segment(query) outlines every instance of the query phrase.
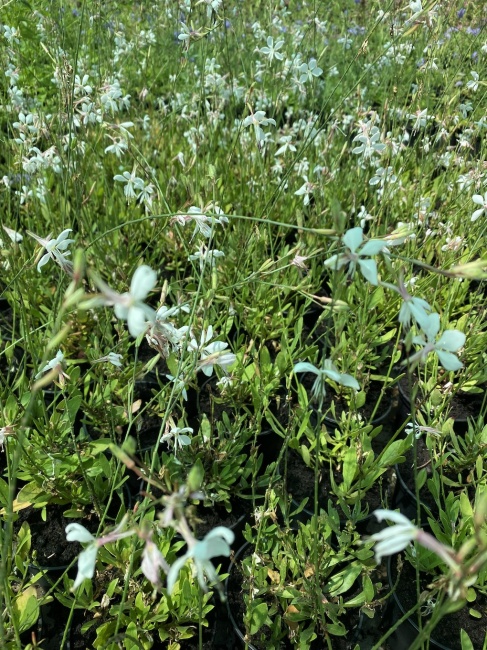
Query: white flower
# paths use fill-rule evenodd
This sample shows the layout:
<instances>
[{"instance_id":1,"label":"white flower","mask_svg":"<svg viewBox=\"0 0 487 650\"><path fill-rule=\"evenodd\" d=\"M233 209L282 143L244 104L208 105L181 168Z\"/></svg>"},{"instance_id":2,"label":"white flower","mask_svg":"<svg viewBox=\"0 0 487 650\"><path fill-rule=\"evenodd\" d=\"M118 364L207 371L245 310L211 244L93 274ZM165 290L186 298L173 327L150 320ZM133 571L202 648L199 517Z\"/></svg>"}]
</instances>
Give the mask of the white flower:
<instances>
[{"instance_id":1,"label":"white flower","mask_svg":"<svg viewBox=\"0 0 487 650\"><path fill-rule=\"evenodd\" d=\"M180 393L185 401L187 401L188 397L186 389L186 385L185 381L183 377L175 377L169 374L166 374L166 378L173 382L175 386L176 393Z\"/></svg>"},{"instance_id":2,"label":"white flower","mask_svg":"<svg viewBox=\"0 0 487 650\"><path fill-rule=\"evenodd\" d=\"M207 330L203 330L201 335L200 344L193 338L188 344L188 351L201 351L201 357L198 363L198 369L201 369L206 376L210 377L213 372L213 368L216 364L224 369L235 362L236 356L232 353L224 351L229 345L221 341L216 341L212 343L208 344L213 336L213 330L211 324Z\"/></svg>"},{"instance_id":3,"label":"white flower","mask_svg":"<svg viewBox=\"0 0 487 650\"><path fill-rule=\"evenodd\" d=\"M425 360L430 352L435 352L441 365L448 371L456 371L462 368L463 364L454 353L464 346L466 338L464 333L458 330L453 329L445 330L438 340L435 340L440 328L440 316L436 313L431 313L422 318L421 328L426 336L426 340L421 336L415 336L412 340L413 344L420 346L422 348L417 352L406 362L412 367Z\"/></svg>"},{"instance_id":4,"label":"white flower","mask_svg":"<svg viewBox=\"0 0 487 650\"><path fill-rule=\"evenodd\" d=\"M326 393L326 379L329 379L343 386L351 388L356 391L360 391L360 386L356 379L347 373L340 373L336 368L330 359L325 359L320 369L308 362L300 362L294 365L294 373L310 373L317 375L312 387L313 399L320 400Z\"/></svg>"},{"instance_id":5,"label":"white flower","mask_svg":"<svg viewBox=\"0 0 487 650\"><path fill-rule=\"evenodd\" d=\"M71 590L74 591L86 578L91 579L94 574L98 549L105 544L119 540L134 534L135 530L122 531L126 522L125 516L115 529L107 534L100 538L96 538L83 526L77 523L70 523L65 527L67 541L76 541L82 543L88 543L88 546L82 551L78 557L78 571L77 576Z\"/></svg>"},{"instance_id":6,"label":"white flower","mask_svg":"<svg viewBox=\"0 0 487 650\"><path fill-rule=\"evenodd\" d=\"M191 444L191 438L187 435L184 434L188 433L193 434L193 429L190 427L172 427L170 431L162 436L160 442L166 442L172 445L175 450Z\"/></svg>"},{"instance_id":7,"label":"white flower","mask_svg":"<svg viewBox=\"0 0 487 650\"><path fill-rule=\"evenodd\" d=\"M3 228L13 243L17 243L22 242L23 238L21 234L14 230L4 225L3 224Z\"/></svg>"},{"instance_id":8,"label":"white flower","mask_svg":"<svg viewBox=\"0 0 487 650\"><path fill-rule=\"evenodd\" d=\"M467 89L471 90L475 93L478 89L479 83L479 74L475 71L471 71L472 80L468 81L466 85Z\"/></svg>"},{"instance_id":9,"label":"white flower","mask_svg":"<svg viewBox=\"0 0 487 650\"><path fill-rule=\"evenodd\" d=\"M320 76L323 71L317 64L317 60L312 57L308 63L303 63L299 66L299 70L300 74L299 81L301 83L306 83L307 81L311 81L315 78Z\"/></svg>"},{"instance_id":10,"label":"white flower","mask_svg":"<svg viewBox=\"0 0 487 650\"><path fill-rule=\"evenodd\" d=\"M461 573L461 568L454 550L440 542L430 534L417 527L406 517L398 512L382 509L378 509L373 513L380 522L385 519L394 522L394 526L385 529L370 536L370 539L376 542L375 549L375 558L378 565L384 556L390 556L403 550L413 541L417 541L420 545L436 554L439 558L445 562L452 571L455 576ZM449 591L453 584L449 585Z\"/></svg>"},{"instance_id":11,"label":"white flower","mask_svg":"<svg viewBox=\"0 0 487 650\"><path fill-rule=\"evenodd\" d=\"M0 450L4 452L4 445L6 441L6 437L13 434L14 432L14 427L10 425L8 425L4 427L0 427Z\"/></svg>"},{"instance_id":12,"label":"white flower","mask_svg":"<svg viewBox=\"0 0 487 650\"><path fill-rule=\"evenodd\" d=\"M476 204L482 207L474 212L471 217L471 221L473 222L480 218L482 215L487 214L487 192L483 195L472 195L472 201Z\"/></svg>"},{"instance_id":13,"label":"white flower","mask_svg":"<svg viewBox=\"0 0 487 650\"><path fill-rule=\"evenodd\" d=\"M376 255L387 250L387 242L380 240L370 240L363 244L363 231L361 227L356 227L348 230L341 238L348 250L346 253L334 255L325 261L324 265L333 269L337 270L348 264L349 266L348 274L352 276L358 264L363 276L372 284L376 286L378 285L377 265L375 261L367 256ZM367 257L365 260L363 256Z\"/></svg>"},{"instance_id":14,"label":"white flower","mask_svg":"<svg viewBox=\"0 0 487 650\"><path fill-rule=\"evenodd\" d=\"M190 206L186 214L179 214L174 216L171 220L171 222L176 222L183 226L190 221L194 221L195 227L192 238L199 232L206 238L210 238L215 224L223 225L224 223L228 223L228 218L223 215L217 218L203 213L203 212L198 206ZM213 210L216 212L221 212L220 207L213 205L209 205L203 210Z\"/></svg>"},{"instance_id":15,"label":"white flower","mask_svg":"<svg viewBox=\"0 0 487 650\"><path fill-rule=\"evenodd\" d=\"M200 249L193 254L187 259L194 261L199 260L200 269L202 272L206 264L214 268L217 259L225 256L224 252L216 249L208 249L208 247L203 244L198 248Z\"/></svg>"},{"instance_id":16,"label":"white flower","mask_svg":"<svg viewBox=\"0 0 487 650\"><path fill-rule=\"evenodd\" d=\"M215 341L204 348L201 354L201 358L198 364L198 369L201 369L205 375L209 377L212 375L214 366L218 365L224 370L234 364L236 360L236 355L230 352L223 351L228 347L228 344L220 341Z\"/></svg>"},{"instance_id":17,"label":"white flower","mask_svg":"<svg viewBox=\"0 0 487 650\"><path fill-rule=\"evenodd\" d=\"M234 540L234 533L229 529L222 526L218 526L207 534L203 540L197 542L181 557L176 560L171 567L167 576L167 589L169 594L171 594L181 569L188 559L192 559L200 587L205 591L207 591L205 576L212 582L219 584L219 579L214 567L210 560L214 557L223 556L229 557L231 552L230 545Z\"/></svg>"},{"instance_id":18,"label":"white flower","mask_svg":"<svg viewBox=\"0 0 487 650\"><path fill-rule=\"evenodd\" d=\"M313 193L315 186L313 183L309 182L307 176L303 176L304 181L305 181L303 185L296 191L293 193L297 196L303 196L303 202L305 206L309 205L310 201L310 195Z\"/></svg>"},{"instance_id":19,"label":"white flower","mask_svg":"<svg viewBox=\"0 0 487 650\"><path fill-rule=\"evenodd\" d=\"M128 202L129 201L137 198L136 191L140 193L145 190L145 184L143 178L137 177L135 173L135 166L132 172L124 171L122 175L118 174L113 177L115 181L125 183L124 192Z\"/></svg>"},{"instance_id":20,"label":"white flower","mask_svg":"<svg viewBox=\"0 0 487 650\"><path fill-rule=\"evenodd\" d=\"M86 579L91 579L94 574L98 549L97 540L86 528L79 524L75 523L71 523L66 526L66 537L67 541L75 541L83 543L89 543L89 546L80 553L78 557L78 571L77 576L71 590L74 591Z\"/></svg>"},{"instance_id":21,"label":"white flower","mask_svg":"<svg viewBox=\"0 0 487 650\"><path fill-rule=\"evenodd\" d=\"M394 522L394 525L370 536L370 539L375 542L375 558L377 565L381 562L383 557L395 554L403 550L408 546L410 542L416 539L419 529L405 516L397 512L388 510L378 509L373 512L379 522L385 519Z\"/></svg>"},{"instance_id":22,"label":"white flower","mask_svg":"<svg viewBox=\"0 0 487 650\"><path fill-rule=\"evenodd\" d=\"M70 378L64 371L64 354L59 350L54 358L49 361L37 374L35 377L36 380L44 374L45 372L52 371L54 378L57 373L58 375L58 380L62 386L65 380ZM50 381L47 378L46 381Z\"/></svg>"},{"instance_id":23,"label":"white flower","mask_svg":"<svg viewBox=\"0 0 487 650\"><path fill-rule=\"evenodd\" d=\"M253 125L257 142L259 143L265 139L265 135L261 127L270 124L276 127L276 123L274 119L265 117L265 111L259 110L245 118L242 123L242 126L245 127Z\"/></svg>"},{"instance_id":24,"label":"white flower","mask_svg":"<svg viewBox=\"0 0 487 650\"><path fill-rule=\"evenodd\" d=\"M154 310L143 302L147 295L154 287L157 281L157 273L145 265L138 267L133 276L130 287L130 291L122 294L116 292L97 277L94 282L98 285L104 296L102 304L114 306L115 315L120 319L127 321L130 334L135 338L146 331L149 323L154 323L156 314Z\"/></svg>"},{"instance_id":25,"label":"white flower","mask_svg":"<svg viewBox=\"0 0 487 650\"><path fill-rule=\"evenodd\" d=\"M269 61L271 61L275 58L281 60L283 59L283 54L277 51L282 47L283 43L284 45L284 40L280 40L275 43L272 36L267 36L267 46L261 47L260 52L268 57Z\"/></svg>"},{"instance_id":26,"label":"white flower","mask_svg":"<svg viewBox=\"0 0 487 650\"><path fill-rule=\"evenodd\" d=\"M123 355L112 352L108 353L110 354L95 360L91 362L94 363L100 363L107 362L117 367L122 367L121 358L122 360L122 356Z\"/></svg>"},{"instance_id":27,"label":"white flower","mask_svg":"<svg viewBox=\"0 0 487 650\"><path fill-rule=\"evenodd\" d=\"M55 239L52 239L50 233L46 238L42 238L29 231L26 232L47 250L46 254L38 261L37 269L40 273L42 267L51 259L55 262L68 273L72 275L72 265L70 261L66 260L66 256L70 255L70 252L66 250L70 244L75 241L72 239L67 239L69 233L72 232L72 229L66 229Z\"/></svg>"},{"instance_id":28,"label":"white flower","mask_svg":"<svg viewBox=\"0 0 487 650\"><path fill-rule=\"evenodd\" d=\"M158 588L161 586L160 573L161 568L165 573L169 573L170 567L156 545L152 540L148 539L146 542L142 557L141 570L146 577L154 586Z\"/></svg>"}]
</instances>

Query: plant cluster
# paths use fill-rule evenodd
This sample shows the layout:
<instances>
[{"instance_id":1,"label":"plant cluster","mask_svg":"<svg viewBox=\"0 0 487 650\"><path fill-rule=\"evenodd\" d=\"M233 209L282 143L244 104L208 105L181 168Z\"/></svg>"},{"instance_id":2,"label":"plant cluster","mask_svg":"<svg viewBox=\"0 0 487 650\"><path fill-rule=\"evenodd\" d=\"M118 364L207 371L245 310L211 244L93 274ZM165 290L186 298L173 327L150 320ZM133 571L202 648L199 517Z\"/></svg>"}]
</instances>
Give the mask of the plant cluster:
<instances>
[{"instance_id":1,"label":"plant cluster","mask_svg":"<svg viewBox=\"0 0 487 650\"><path fill-rule=\"evenodd\" d=\"M401 552L397 566L413 566L417 601L408 616L420 629L412 648L427 644L439 622L456 610L484 623L487 573L486 504L487 481L485 259L487 204L485 159L487 44L483 33L487 16L480 2L333 0L329 3L201 0L96 3L39 1L36 5L6 2L0 21L0 179L0 611L0 645L6 649L64 647L79 633L88 648L202 649L226 598L237 613L234 630L216 636L257 648L361 648L363 632L379 647L400 628L398 622L381 639L380 618L402 582L389 589L383 579L384 557ZM50 607L61 606L60 638L45 638ZM463 630L453 650L486 645ZM377 520L395 524L380 530Z\"/></svg>"}]
</instances>

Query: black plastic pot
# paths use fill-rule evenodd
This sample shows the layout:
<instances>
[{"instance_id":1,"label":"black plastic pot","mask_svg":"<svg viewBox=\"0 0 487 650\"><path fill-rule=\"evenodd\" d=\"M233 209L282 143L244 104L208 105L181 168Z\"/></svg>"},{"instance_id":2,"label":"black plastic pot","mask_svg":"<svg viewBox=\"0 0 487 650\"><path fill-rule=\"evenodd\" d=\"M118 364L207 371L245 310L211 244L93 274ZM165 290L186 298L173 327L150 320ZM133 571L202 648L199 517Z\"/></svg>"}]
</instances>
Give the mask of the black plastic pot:
<instances>
[{"instance_id":1,"label":"black plastic pot","mask_svg":"<svg viewBox=\"0 0 487 650\"><path fill-rule=\"evenodd\" d=\"M420 631L414 616L412 616L402 623L388 640L389 645L396 650L409 650L409 649L418 636ZM410 608L405 606L403 599L401 597L401 580L400 578L397 587L392 593L393 597L393 606L391 615L392 619L391 625L405 615ZM394 588L397 577L397 572L395 569L395 564L399 556L394 554L387 559L387 572L390 589ZM429 647L433 650L454 650L449 645L445 645L433 637L429 639Z\"/></svg>"},{"instance_id":2,"label":"black plastic pot","mask_svg":"<svg viewBox=\"0 0 487 650\"><path fill-rule=\"evenodd\" d=\"M411 486L407 483L404 473L407 464L414 462L411 456L411 452L407 452L405 463L400 464L396 464L394 468L396 476L396 484L393 497L393 509L399 509L401 513L410 519L417 520L417 500L416 495ZM429 515L437 516L438 511L438 505L434 502L433 498L430 494L426 485L422 487L423 496L421 497L421 519L426 520ZM429 494L429 500L426 498Z\"/></svg>"},{"instance_id":3,"label":"black plastic pot","mask_svg":"<svg viewBox=\"0 0 487 650\"><path fill-rule=\"evenodd\" d=\"M40 612L39 617L35 625L29 630L21 635L21 639L26 645L32 643L32 637L34 636L37 642L43 640L42 644L42 648L46 650L71 650L71 628L69 628L66 637L66 641L62 646L61 643L65 629L60 621L60 609L61 611L61 616L67 620L69 610L61 606L58 602L54 601L40 607Z\"/></svg>"},{"instance_id":4,"label":"black plastic pot","mask_svg":"<svg viewBox=\"0 0 487 650\"><path fill-rule=\"evenodd\" d=\"M453 428L454 432L458 435L464 435L468 429L468 420L479 416L482 408L484 398L484 394L471 394L459 391L452 398L450 417L454 419ZM398 382L399 398L398 421L401 424L410 418L411 412L411 405L409 388L406 377ZM417 408L421 408L420 400L417 405ZM459 414L459 411L464 411L463 415Z\"/></svg>"}]
</instances>

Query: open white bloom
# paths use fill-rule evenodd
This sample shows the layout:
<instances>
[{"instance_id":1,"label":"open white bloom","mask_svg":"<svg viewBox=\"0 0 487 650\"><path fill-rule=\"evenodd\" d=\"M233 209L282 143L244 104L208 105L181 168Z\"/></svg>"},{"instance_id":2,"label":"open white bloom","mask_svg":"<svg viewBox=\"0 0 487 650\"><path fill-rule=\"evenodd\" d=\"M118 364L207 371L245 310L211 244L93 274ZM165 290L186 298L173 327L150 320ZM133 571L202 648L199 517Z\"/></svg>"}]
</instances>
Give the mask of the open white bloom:
<instances>
[{"instance_id":1,"label":"open white bloom","mask_svg":"<svg viewBox=\"0 0 487 650\"><path fill-rule=\"evenodd\" d=\"M329 358L323 361L322 367L318 368L309 362L300 362L294 365L294 373L311 373L317 376L312 387L313 399L319 401L326 393L326 379L334 381L339 384L357 391L360 391L360 386L356 379L347 373L340 373Z\"/></svg>"},{"instance_id":2,"label":"open white bloom","mask_svg":"<svg viewBox=\"0 0 487 650\"><path fill-rule=\"evenodd\" d=\"M375 547L375 560L379 564L384 556L390 556L403 550L413 541L417 541L421 546L434 552L452 570L453 574L458 574L460 567L457 557L454 550L438 541L435 537L414 525L410 520L399 512L382 509L378 509L373 513L380 522L386 519L393 522L394 525L370 536L370 539L376 542Z\"/></svg>"},{"instance_id":3,"label":"open white bloom","mask_svg":"<svg viewBox=\"0 0 487 650\"><path fill-rule=\"evenodd\" d=\"M181 557L176 560L171 567L167 576L167 589L169 594L171 594L181 569L188 559L192 559L200 587L207 592L207 586L205 576L213 583L219 584L219 579L215 569L210 558L221 556L229 557L231 552L230 545L234 540L234 533L228 528L222 526L218 526L205 535L203 540L197 542Z\"/></svg>"},{"instance_id":4,"label":"open white bloom","mask_svg":"<svg viewBox=\"0 0 487 650\"><path fill-rule=\"evenodd\" d=\"M412 340L413 344L420 346L421 349L409 358L407 362L413 368L419 363L424 361L430 352L435 352L441 365L448 371L456 371L462 368L463 364L454 353L459 351L465 344L466 337L464 333L458 330L452 329L447 330L436 340L440 327L440 318L438 314L434 312L422 317L421 328L426 336L426 341L423 336L414 336Z\"/></svg>"},{"instance_id":5,"label":"open white bloom","mask_svg":"<svg viewBox=\"0 0 487 650\"><path fill-rule=\"evenodd\" d=\"M71 590L74 591L86 578L91 579L94 574L98 549L105 544L119 540L134 534L135 530L122 531L126 523L125 516L120 523L114 530L99 538L95 538L85 527L77 523L70 523L65 527L67 541L75 541L89 544L78 556L78 571L77 576Z\"/></svg>"},{"instance_id":6,"label":"open white bloom","mask_svg":"<svg viewBox=\"0 0 487 650\"><path fill-rule=\"evenodd\" d=\"M198 369L201 369L205 375L209 377L212 375L214 366L217 365L226 371L226 368L232 366L236 360L236 355L230 352L225 351L229 344L220 341L216 341L203 348L200 361L198 363Z\"/></svg>"},{"instance_id":7,"label":"open white bloom","mask_svg":"<svg viewBox=\"0 0 487 650\"><path fill-rule=\"evenodd\" d=\"M380 509L373 512L379 522L381 522L386 519L393 522L396 525L384 529L377 533L371 535L370 539L375 541L375 558L377 565L381 562L383 557L395 554L405 549L409 543L417 538L418 528L406 517L398 512Z\"/></svg>"},{"instance_id":8,"label":"open white bloom","mask_svg":"<svg viewBox=\"0 0 487 650\"><path fill-rule=\"evenodd\" d=\"M480 195L472 195L472 201L477 205L481 206L479 210L474 211L471 217L471 221L473 222L480 218L482 215L487 214L487 191L484 196Z\"/></svg>"},{"instance_id":9,"label":"open white bloom","mask_svg":"<svg viewBox=\"0 0 487 650\"><path fill-rule=\"evenodd\" d=\"M228 218L226 217L218 206L211 204L202 209L196 206L189 207L187 213L175 215L171 220L172 223L176 222L183 226L192 220L195 224L195 229L192 238L199 232L206 238L210 238L213 231L213 226L217 224L224 225L224 223L228 223ZM213 211L217 214L222 214L218 218L204 213L207 211Z\"/></svg>"},{"instance_id":10,"label":"open white bloom","mask_svg":"<svg viewBox=\"0 0 487 650\"><path fill-rule=\"evenodd\" d=\"M336 254L332 256L324 262L324 266L337 270L346 265L349 265L348 274L353 275L358 264L358 266L363 276L372 284L378 286L378 277L376 261L369 258L382 252L387 252L387 246L388 242L381 240L369 240L363 245L363 231L361 227L356 227L348 230L342 237L342 240L348 250L344 253Z\"/></svg>"},{"instance_id":11,"label":"open white bloom","mask_svg":"<svg viewBox=\"0 0 487 650\"><path fill-rule=\"evenodd\" d=\"M150 307L143 302L147 295L154 287L157 281L157 273L145 265L138 267L133 276L130 287L130 291L120 294L114 291L99 278L95 278L95 282L100 289L103 295L102 304L114 306L115 315L120 319L127 321L130 334L135 338L147 330L148 325L155 322L156 312Z\"/></svg>"},{"instance_id":12,"label":"open white bloom","mask_svg":"<svg viewBox=\"0 0 487 650\"><path fill-rule=\"evenodd\" d=\"M213 330L211 324L207 330L202 330L201 337L199 344L194 337L188 344L188 351L201 351L201 356L198 365L198 369L201 369L206 376L210 377L213 372L213 368L216 364L224 369L234 364L236 359L235 354L225 351L228 346L227 343L220 341L209 342L213 336Z\"/></svg>"},{"instance_id":13,"label":"open white bloom","mask_svg":"<svg viewBox=\"0 0 487 650\"><path fill-rule=\"evenodd\" d=\"M47 250L46 254L42 256L37 265L37 269L40 273L42 267L51 259L57 263L63 270L72 275L72 263L65 258L71 254L67 249L70 244L75 241L72 239L67 239L69 233L72 232L72 229L66 229L55 239L52 239L50 234L45 238L40 237L29 231L26 232Z\"/></svg>"},{"instance_id":14,"label":"open white bloom","mask_svg":"<svg viewBox=\"0 0 487 650\"><path fill-rule=\"evenodd\" d=\"M190 445L191 443L191 438L186 434L188 433L193 434L193 428L189 427L172 427L168 433L163 434L160 441L161 443L166 442L170 445L174 447L175 451L179 448Z\"/></svg>"},{"instance_id":15,"label":"open white bloom","mask_svg":"<svg viewBox=\"0 0 487 650\"><path fill-rule=\"evenodd\" d=\"M265 117L265 111L259 110L252 114L252 113L243 120L242 124L243 128L251 125L254 127L255 136L258 144L259 143L265 140L265 135L262 126L266 126L270 124L276 127L276 123L274 119Z\"/></svg>"}]
</instances>

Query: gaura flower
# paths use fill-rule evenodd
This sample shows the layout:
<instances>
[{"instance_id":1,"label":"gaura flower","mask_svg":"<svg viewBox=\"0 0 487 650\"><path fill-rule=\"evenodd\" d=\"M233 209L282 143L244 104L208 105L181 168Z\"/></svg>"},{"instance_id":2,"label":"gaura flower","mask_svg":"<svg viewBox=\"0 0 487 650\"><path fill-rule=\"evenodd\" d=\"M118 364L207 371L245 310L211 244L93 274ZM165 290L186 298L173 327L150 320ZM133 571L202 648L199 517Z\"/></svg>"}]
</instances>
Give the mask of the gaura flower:
<instances>
[{"instance_id":1,"label":"gaura flower","mask_svg":"<svg viewBox=\"0 0 487 650\"><path fill-rule=\"evenodd\" d=\"M138 267L133 276L130 287L130 291L120 294L111 289L108 285L98 278L93 279L103 294L101 304L114 306L114 311L117 318L127 321L130 334L135 338L147 330L149 324L154 324L157 312L143 302L147 295L154 287L157 281L157 273L145 265Z\"/></svg>"},{"instance_id":2,"label":"gaura flower","mask_svg":"<svg viewBox=\"0 0 487 650\"><path fill-rule=\"evenodd\" d=\"M358 265L363 276L372 284L378 286L377 262L369 257L378 254L387 250L387 242L380 240L370 240L362 245L364 239L363 235L363 231L361 227L356 227L348 230L343 236L342 240L348 250L344 253L334 255L325 261L324 265L333 269L337 270L347 265L349 265L348 274L353 275Z\"/></svg>"},{"instance_id":3,"label":"gaura flower","mask_svg":"<svg viewBox=\"0 0 487 650\"><path fill-rule=\"evenodd\" d=\"M26 232L37 241L41 246L45 248L47 252L42 256L37 265L37 269L40 273L42 267L51 259L57 263L62 269L70 275L72 275L73 266L71 262L65 258L71 253L66 250L70 244L75 241L72 239L67 239L69 233L72 232L72 229L66 229L55 239L52 239L50 234L45 238L40 237L29 231Z\"/></svg>"},{"instance_id":4,"label":"gaura flower","mask_svg":"<svg viewBox=\"0 0 487 650\"><path fill-rule=\"evenodd\" d=\"M218 575L210 558L221 556L229 557L231 552L230 545L234 540L234 533L228 528L221 526L217 526L206 535L203 540L198 541L181 557L176 560L171 567L167 576L167 589L169 594L171 594L181 569L188 559L192 559L200 587L206 592L207 587L205 576L213 583L219 584L219 580Z\"/></svg>"},{"instance_id":5,"label":"gaura flower","mask_svg":"<svg viewBox=\"0 0 487 650\"><path fill-rule=\"evenodd\" d=\"M91 579L94 574L97 555L99 548L108 543L133 535L135 530L122 531L127 519L124 517L120 523L114 530L99 538L94 537L85 527L77 523L70 523L65 527L67 541L76 541L82 543L86 543L89 545L78 555L78 571L77 576L71 590L74 591L86 578Z\"/></svg>"}]
</instances>

